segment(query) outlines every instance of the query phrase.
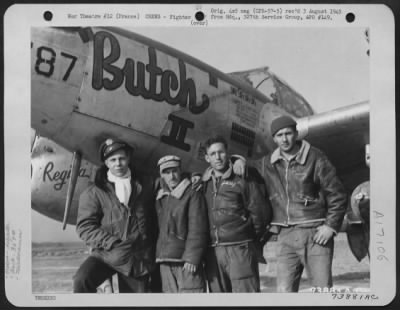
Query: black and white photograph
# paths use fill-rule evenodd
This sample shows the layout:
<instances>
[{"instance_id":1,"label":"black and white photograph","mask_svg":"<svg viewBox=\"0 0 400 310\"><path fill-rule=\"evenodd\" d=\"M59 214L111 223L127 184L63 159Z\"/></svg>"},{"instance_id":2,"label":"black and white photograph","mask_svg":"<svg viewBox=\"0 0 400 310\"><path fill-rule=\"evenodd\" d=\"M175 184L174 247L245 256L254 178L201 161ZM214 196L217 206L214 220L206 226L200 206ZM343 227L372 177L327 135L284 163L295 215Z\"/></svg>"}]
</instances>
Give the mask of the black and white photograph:
<instances>
[{"instance_id":1,"label":"black and white photograph","mask_svg":"<svg viewBox=\"0 0 400 310\"><path fill-rule=\"evenodd\" d=\"M393 42L384 36L376 39L376 34L393 27L384 8L340 5L193 5L164 7L123 5L112 8L87 5L73 9L35 10L41 16L20 27L24 43L24 82L10 87L14 96L19 93L25 115L14 123L5 121L5 133L19 130L30 145L30 155L23 175L17 169L12 181L30 184L30 191L6 190L6 294L15 299L15 288L23 282L26 301L21 305L111 305L118 301L120 306L227 305L253 306L290 305L380 305L389 303L395 290L395 241L394 158L394 146L385 153L376 151L395 137L384 128L394 129L394 75L385 69L394 65L382 50L394 52ZM11 119L17 115L11 98L4 112ZM20 197L18 210L7 205L7 196ZM5 166L10 168L17 147L11 145ZM14 78L19 70L5 67L5 80ZM380 183L384 176L393 179L393 185L384 188ZM382 194L389 192L383 205L374 204ZM379 29L376 22L386 18L388 22ZM4 33L14 24L9 17ZM8 15L20 15L19 6ZM368 19L374 8L376 13L375 19ZM17 217L25 218L17 225Z\"/></svg>"}]
</instances>

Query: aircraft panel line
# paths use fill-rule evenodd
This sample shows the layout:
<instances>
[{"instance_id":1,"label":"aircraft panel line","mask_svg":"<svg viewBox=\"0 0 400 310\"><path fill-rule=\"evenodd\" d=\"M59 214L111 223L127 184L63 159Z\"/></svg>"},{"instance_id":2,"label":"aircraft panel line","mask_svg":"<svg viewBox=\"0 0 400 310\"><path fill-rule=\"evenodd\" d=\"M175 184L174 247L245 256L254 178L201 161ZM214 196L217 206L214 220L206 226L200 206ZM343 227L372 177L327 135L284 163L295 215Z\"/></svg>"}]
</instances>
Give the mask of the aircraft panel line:
<instances>
[{"instance_id":1,"label":"aircraft panel line","mask_svg":"<svg viewBox=\"0 0 400 310\"><path fill-rule=\"evenodd\" d=\"M83 113L79 111L73 111L73 113L79 114L85 116L96 119L102 122L106 122L117 126L132 130L132 131L139 132L139 133L144 135L158 140L158 137L156 137L145 132L134 129L134 128L110 121L106 119L100 118L89 114Z\"/></svg>"}]
</instances>

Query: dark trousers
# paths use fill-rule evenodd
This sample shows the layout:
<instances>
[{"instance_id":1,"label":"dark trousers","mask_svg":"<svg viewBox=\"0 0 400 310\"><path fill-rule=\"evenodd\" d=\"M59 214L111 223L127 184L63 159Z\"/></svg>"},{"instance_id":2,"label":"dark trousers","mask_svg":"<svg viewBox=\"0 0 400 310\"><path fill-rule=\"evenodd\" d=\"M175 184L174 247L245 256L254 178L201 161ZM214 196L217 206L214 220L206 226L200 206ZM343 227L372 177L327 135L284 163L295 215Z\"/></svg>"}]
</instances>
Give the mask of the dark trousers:
<instances>
[{"instance_id":1,"label":"dark trousers","mask_svg":"<svg viewBox=\"0 0 400 310\"><path fill-rule=\"evenodd\" d=\"M149 288L150 292L157 293L161 293L162 291L161 276L160 272L160 268L159 264L155 264L155 268L154 269L150 274L150 286Z\"/></svg>"},{"instance_id":2,"label":"dark trousers","mask_svg":"<svg viewBox=\"0 0 400 310\"><path fill-rule=\"evenodd\" d=\"M142 293L148 291L148 275L138 278L133 278L117 272L99 259L92 256L89 256L81 265L73 278L73 293L96 293L99 285L103 283L106 279L111 278L113 274L118 273L118 277L119 293Z\"/></svg>"},{"instance_id":3,"label":"dark trousers","mask_svg":"<svg viewBox=\"0 0 400 310\"><path fill-rule=\"evenodd\" d=\"M210 292L260 292L260 285L259 272L256 249L253 242L247 242L242 244L212 247L207 250L206 261L206 272L208 284Z\"/></svg>"},{"instance_id":4,"label":"dark trousers","mask_svg":"<svg viewBox=\"0 0 400 310\"><path fill-rule=\"evenodd\" d=\"M165 263L161 263L160 266L161 275L163 292L168 293L201 293L205 292L205 283L203 269L201 263L195 273L192 273L186 270L183 270L184 263L167 262Z\"/></svg>"},{"instance_id":5,"label":"dark trousers","mask_svg":"<svg viewBox=\"0 0 400 310\"><path fill-rule=\"evenodd\" d=\"M303 228L294 226L287 228L282 228L278 236L277 245L277 292L298 292L300 281L303 270L305 269L313 287L322 289L332 287L332 264L334 243L333 238L324 246L314 243L313 238L316 232L316 228Z\"/></svg>"}]
</instances>

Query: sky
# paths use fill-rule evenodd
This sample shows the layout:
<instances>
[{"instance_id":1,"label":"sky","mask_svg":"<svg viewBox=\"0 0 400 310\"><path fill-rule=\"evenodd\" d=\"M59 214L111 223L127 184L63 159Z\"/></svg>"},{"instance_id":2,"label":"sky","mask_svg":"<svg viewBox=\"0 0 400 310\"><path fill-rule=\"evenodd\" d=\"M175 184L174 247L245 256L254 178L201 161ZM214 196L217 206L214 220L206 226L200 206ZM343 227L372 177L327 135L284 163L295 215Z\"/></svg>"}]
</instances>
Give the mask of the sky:
<instances>
[{"instance_id":1,"label":"sky","mask_svg":"<svg viewBox=\"0 0 400 310\"><path fill-rule=\"evenodd\" d=\"M369 47L365 35L365 28L344 28L340 27L330 28L288 27L284 28L270 27L213 28L209 27L203 28L143 28L137 27L130 30L166 44L190 55L226 73L247 70L260 67L268 66L270 70L281 78L304 97L313 108L316 113L323 112L369 99L369 58L366 53ZM49 219L32 210L32 241L37 242L53 241L54 242L79 241L73 226L68 225L64 232L61 223Z\"/></svg>"}]
</instances>

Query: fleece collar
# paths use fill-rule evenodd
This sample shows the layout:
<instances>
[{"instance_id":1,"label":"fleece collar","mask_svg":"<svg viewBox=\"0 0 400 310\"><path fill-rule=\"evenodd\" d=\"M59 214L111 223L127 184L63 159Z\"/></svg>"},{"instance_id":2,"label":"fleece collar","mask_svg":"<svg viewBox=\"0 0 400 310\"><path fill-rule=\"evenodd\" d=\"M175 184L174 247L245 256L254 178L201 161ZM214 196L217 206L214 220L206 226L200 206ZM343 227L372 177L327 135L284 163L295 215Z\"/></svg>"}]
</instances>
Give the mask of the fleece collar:
<instances>
[{"instance_id":1,"label":"fleece collar","mask_svg":"<svg viewBox=\"0 0 400 310\"><path fill-rule=\"evenodd\" d=\"M202 179L205 182L209 181L210 179L214 174L214 170L210 167L208 167L204 173ZM221 177L221 179L226 179L230 178L233 172L233 168L231 163L229 161L229 167Z\"/></svg>"},{"instance_id":2,"label":"fleece collar","mask_svg":"<svg viewBox=\"0 0 400 310\"><path fill-rule=\"evenodd\" d=\"M306 161L311 146L310 145L307 141L303 140L302 140L300 149L299 150L295 157L295 159L299 164L304 165ZM283 160L285 159L281 153L279 148L278 148L272 153L271 158L271 164L275 163L279 160Z\"/></svg>"},{"instance_id":3,"label":"fleece collar","mask_svg":"<svg viewBox=\"0 0 400 310\"><path fill-rule=\"evenodd\" d=\"M190 185L191 183L189 179L185 178L186 179L183 179L173 191L170 191L165 188L162 188L158 191L156 199L159 200L166 196L170 195L178 199L181 199L186 190Z\"/></svg>"}]
</instances>

